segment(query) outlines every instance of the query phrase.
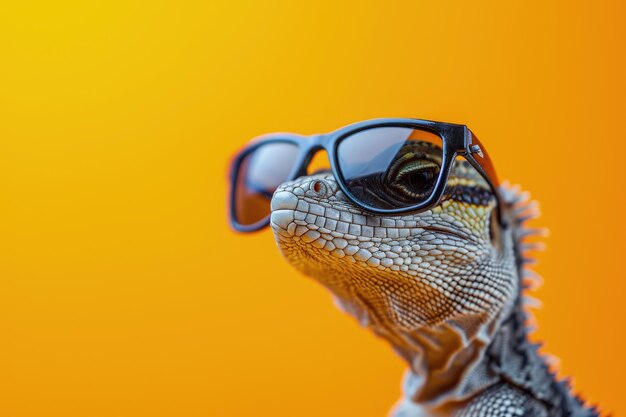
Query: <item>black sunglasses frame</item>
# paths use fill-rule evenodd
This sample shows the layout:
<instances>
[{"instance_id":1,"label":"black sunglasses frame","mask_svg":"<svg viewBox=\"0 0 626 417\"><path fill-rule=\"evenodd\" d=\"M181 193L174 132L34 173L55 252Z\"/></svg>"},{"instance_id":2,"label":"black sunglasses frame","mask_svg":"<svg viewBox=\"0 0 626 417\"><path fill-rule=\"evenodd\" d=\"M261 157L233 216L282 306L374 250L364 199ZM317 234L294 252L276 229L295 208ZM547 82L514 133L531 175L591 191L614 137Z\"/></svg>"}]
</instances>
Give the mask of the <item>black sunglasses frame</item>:
<instances>
[{"instance_id":1,"label":"black sunglasses frame","mask_svg":"<svg viewBox=\"0 0 626 417\"><path fill-rule=\"evenodd\" d=\"M314 155L321 150L325 150L328 155L331 170L340 188L352 203L372 213L394 215L422 212L438 205L444 193L452 166L457 156L463 156L484 178L492 189L497 201L497 213L500 224L506 226L501 210L503 200L499 191L499 183L490 159L483 146L467 126L463 125L408 118L385 118L364 121L349 125L329 133L307 136L288 133L275 133L259 137L237 154L232 163L230 173L230 220L232 228L241 232L251 232L259 230L270 224L270 214L253 224L247 225L238 223L235 210L236 188L241 166L247 156L262 146L272 143L287 143L297 145L298 153L293 168L285 183L304 175ZM442 165L433 191L427 199L415 205L396 209L379 209L361 202L352 195L345 183L338 159L338 145L346 138L361 131L381 127L403 127L426 131L437 135L442 138L443 152Z\"/></svg>"}]
</instances>

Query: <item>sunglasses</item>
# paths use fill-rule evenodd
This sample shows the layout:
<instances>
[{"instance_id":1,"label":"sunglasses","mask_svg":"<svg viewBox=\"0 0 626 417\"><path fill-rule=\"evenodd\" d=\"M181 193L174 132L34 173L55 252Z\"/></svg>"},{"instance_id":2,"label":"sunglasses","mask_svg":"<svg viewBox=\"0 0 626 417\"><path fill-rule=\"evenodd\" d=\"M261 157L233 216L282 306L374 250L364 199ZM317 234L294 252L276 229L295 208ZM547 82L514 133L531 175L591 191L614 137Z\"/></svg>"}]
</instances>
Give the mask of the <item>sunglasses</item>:
<instances>
[{"instance_id":1,"label":"sunglasses","mask_svg":"<svg viewBox=\"0 0 626 417\"><path fill-rule=\"evenodd\" d=\"M424 212L438 205L444 193L451 168L457 156L463 157L481 174L490 186L497 200L498 220L504 225L500 209L502 200L498 189L499 185L495 171L486 150L472 132L464 125L405 118L390 118L365 121L349 125L330 133L307 136L285 133L277 133L259 137L237 154L231 165L230 213L231 225L236 230L244 232L256 231L269 224L271 211L270 202L274 191L283 183L307 174L307 169L317 151L325 150L329 158L331 170L340 188L349 200L363 209L376 214L391 215Z\"/></svg>"}]
</instances>

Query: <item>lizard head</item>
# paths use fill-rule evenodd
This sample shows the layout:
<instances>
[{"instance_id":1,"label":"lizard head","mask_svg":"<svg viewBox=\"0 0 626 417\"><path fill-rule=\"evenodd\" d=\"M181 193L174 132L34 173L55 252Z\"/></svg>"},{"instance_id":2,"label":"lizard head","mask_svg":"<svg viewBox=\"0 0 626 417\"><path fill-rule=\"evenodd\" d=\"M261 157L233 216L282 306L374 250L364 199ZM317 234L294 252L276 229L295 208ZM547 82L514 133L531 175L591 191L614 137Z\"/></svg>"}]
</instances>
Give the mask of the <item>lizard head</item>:
<instances>
[{"instance_id":1,"label":"lizard head","mask_svg":"<svg viewBox=\"0 0 626 417\"><path fill-rule=\"evenodd\" d=\"M422 213L390 216L371 213L354 204L344 195L330 171L307 176L282 184L272 197L271 227L281 252L290 264L328 288L342 308L358 318L362 324L381 329L408 332L458 321L475 329L501 315L511 305L518 289L518 278L511 234L499 226L495 216L496 200L487 183L465 160L457 159L449 177L446 192L438 206Z\"/></svg>"}]
</instances>

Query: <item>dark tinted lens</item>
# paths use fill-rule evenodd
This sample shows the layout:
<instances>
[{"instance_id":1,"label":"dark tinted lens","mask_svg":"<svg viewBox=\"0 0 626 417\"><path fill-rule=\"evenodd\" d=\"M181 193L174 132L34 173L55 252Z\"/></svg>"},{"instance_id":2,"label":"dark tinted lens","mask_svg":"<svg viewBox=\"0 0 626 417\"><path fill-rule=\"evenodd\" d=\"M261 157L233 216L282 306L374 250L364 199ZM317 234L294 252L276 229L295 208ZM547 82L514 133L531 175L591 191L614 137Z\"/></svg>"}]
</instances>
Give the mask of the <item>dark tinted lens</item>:
<instances>
[{"instance_id":1,"label":"dark tinted lens","mask_svg":"<svg viewBox=\"0 0 626 417\"><path fill-rule=\"evenodd\" d=\"M347 187L354 198L367 205L381 209L391 209L409 207L425 201L432 193L440 172L443 155L443 140L437 135L427 131L404 127L378 127L361 131L347 137L340 142L338 148L338 165Z\"/></svg>"},{"instance_id":2,"label":"dark tinted lens","mask_svg":"<svg viewBox=\"0 0 626 417\"><path fill-rule=\"evenodd\" d=\"M273 193L279 185L288 180L297 158L298 148L295 144L277 142L262 145L246 156L240 165L233 191L234 195L235 220L242 225L251 225L261 220L270 214L270 201Z\"/></svg>"}]
</instances>

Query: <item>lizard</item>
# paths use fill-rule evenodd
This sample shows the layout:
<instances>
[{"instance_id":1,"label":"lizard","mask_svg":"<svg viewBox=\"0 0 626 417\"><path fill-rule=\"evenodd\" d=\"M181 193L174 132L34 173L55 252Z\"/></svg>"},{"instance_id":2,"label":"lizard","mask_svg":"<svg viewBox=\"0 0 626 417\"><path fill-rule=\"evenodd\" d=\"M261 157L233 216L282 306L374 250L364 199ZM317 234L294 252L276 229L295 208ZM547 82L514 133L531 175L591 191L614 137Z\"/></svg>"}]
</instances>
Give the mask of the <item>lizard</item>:
<instances>
[{"instance_id":1,"label":"lizard","mask_svg":"<svg viewBox=\"0 0 626 417\"><path fill-rule=\"evenodd\" d=\"M531 227L527 221L538 216L538 207L528 194L506 183L499 186L503 198L501 212L508 219L509 227L503 227L495 220L496 202L494 194L482 176L465 160L457 159L452 169L444 196L436 207L418 214L386 215L375 214L354 205L344 194L330 170L308 174L279 185L272 196L270 223L278 248L288 263L327 288L340 308L357 319L359 323L387 341L408 364L403 383L403 396L390 412L392 417L444 416L467 417L507 417L519 416L558 417L565 416L584 417L599 416L599 412L572 393L569 381L559 379L551 370L536 344L529 340L527 290L537 283L538 277L529 268L531 251L537 248L531 237L542 231Z\"/></svg>"}]
</instances>

